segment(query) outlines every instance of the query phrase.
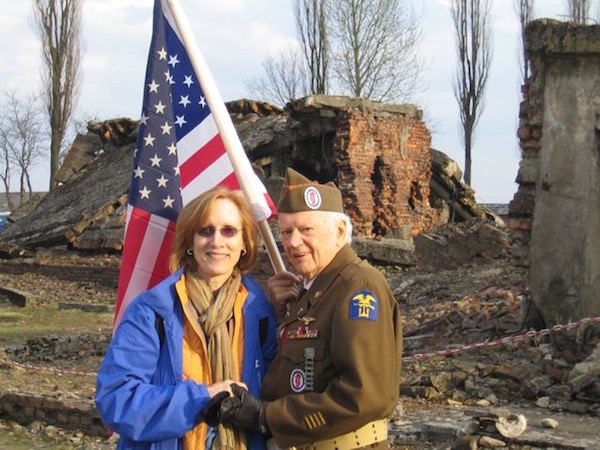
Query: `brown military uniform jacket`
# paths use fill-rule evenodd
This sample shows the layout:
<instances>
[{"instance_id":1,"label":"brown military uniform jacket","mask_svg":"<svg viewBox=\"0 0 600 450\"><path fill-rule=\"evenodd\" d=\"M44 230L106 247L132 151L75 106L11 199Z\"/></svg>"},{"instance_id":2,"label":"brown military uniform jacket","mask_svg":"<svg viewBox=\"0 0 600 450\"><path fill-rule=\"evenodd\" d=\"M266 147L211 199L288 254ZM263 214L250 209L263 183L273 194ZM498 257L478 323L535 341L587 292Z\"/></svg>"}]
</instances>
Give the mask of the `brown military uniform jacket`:
<instances>
[{"instance_id":1,"label":"brown military uniform jacket","mask_svg":"<svg viewBox=\"0 0 600 450\"><path fill-rule=\"evenodd\" d=\"M268 402L266 409L267 422L275 440L280 447L300 445L340 436L373 421L387 417L397 405L400 379L402 344L401 318L397 304L383 275L365 261L361 260L347 244L338 253L333 260L316 278L310 289L290 304L290 313L283 322L278 353L264 379L261 397Z\"/></svg>"}]
</instances>

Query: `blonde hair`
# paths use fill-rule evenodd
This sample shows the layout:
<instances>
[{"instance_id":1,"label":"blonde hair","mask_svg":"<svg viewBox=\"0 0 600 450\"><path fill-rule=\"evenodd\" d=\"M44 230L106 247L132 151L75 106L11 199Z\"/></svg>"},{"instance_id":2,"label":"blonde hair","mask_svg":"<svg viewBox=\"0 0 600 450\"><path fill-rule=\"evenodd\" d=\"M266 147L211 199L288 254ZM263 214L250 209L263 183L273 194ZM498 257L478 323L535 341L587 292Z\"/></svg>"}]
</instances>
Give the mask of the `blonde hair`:
<instances>
[{"instance_id":1,"label":"blonde hair","mask_svg":"<svg viewBox=\"0 0 600 450\"><path fill-rule=\"evenodd\" d=\"M193 255L188 255L186 250L193 246L194 235L198 226L206 221L216 200L223 199L229 200L235 204L239 211L241 220L243 240L245 245L246 253L241 255L236 267L243 273L247 272L253 268L256 262L258 255L257 243L258 235L257 227L249 208L240 191L234 191L220 187L216 187L200 195L185 206L180 212L176 225L169 265L170 271L174 272L183 266L187 270L196 271L198 267Z\"/></svg>"}]
</instances>

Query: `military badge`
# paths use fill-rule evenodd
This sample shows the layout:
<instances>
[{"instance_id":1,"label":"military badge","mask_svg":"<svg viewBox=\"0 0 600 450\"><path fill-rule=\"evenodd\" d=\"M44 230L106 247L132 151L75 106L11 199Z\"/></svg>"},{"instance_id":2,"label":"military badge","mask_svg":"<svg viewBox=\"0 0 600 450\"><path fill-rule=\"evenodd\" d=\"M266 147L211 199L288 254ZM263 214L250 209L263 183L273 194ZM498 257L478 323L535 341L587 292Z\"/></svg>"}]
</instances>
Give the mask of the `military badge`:
<instances>
[{"instance_id":1,"label":"military badge","mask_svg":"<svg viewBox=\"0 0 600 450\"><path fill-rule=\"evenodd\" d=\"M310 347L304 348L305 365L306 391L314 391L314 369L315 349Z\"/></svg>"},{"instance_id":2,"label":"military badge","mask_svg":"<svg viewBox=\"0 0 600 450\"><path fill-rule=\"evenodd\" d=\"M300 369L294 369L290 375L290 386L292 390L297 393L304 391L306 387L306 377L304 372Z\"/></svg>"},{"instance_id":3,"label":"military badge","mask_svg":"<svg viewBox=\"0 0 600 450\"><path fill-rule=\"evenodd\" d=\"M355 293L350 300L349 311L349 318L352 320L364 320L377 321L378 313L379 306L377 297L373 292L366 290L362 290Z\"/></svg>"},{"instance_id":4,"label":"military badge","mask_svg":"<svg viewBox=\"0 0 600 450\"><path fill-rule=\"evenodd\" d=\"M291 340L298 339L312 339L318 337L318 330L314 329L309 329L309 324L316 319L310 317L298 317L299 321L303 322L305 326L300 326L294 331L290 331L286 337Z\"/></svg>"},{"instance_id":5,"label":"military badge","mask_svg":"<svg viewBox=\"0 0 600 450\"><path fill-rule=\"evenodd\" d=\"M317 209L321 206L322 198L320 192L314 187L308 187L304 192L304 199L307 206L311 209Z\"/></svg>"}]
</instances>

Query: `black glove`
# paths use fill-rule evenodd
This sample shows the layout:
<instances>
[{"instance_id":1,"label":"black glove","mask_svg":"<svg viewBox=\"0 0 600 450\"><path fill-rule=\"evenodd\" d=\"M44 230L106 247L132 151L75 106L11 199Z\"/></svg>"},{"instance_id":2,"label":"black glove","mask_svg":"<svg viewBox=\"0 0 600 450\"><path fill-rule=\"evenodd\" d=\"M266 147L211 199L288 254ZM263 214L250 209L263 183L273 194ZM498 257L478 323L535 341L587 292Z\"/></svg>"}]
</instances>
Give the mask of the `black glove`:
<instances>
[{"instance_id":1,"label":"black glove","mask_svg":"<svg viewBox=\"0 0 600 450\"><path fill-rule=\"evenodd\" d=\"M254 396L247 390L238 385L234 384L231 386L234 396L226 398L221 404L220 413L220 419L222 423L227 423L239 428L246 429L257 430L264 434L268 434L268 429L265 412L266 402L259 399Z\"/></svg>"},{"instance_id":2,"label":"black glove","mask_svg":"<svg viewBox=\"0 0 600 450\"><path fill-rule=\"evenodd\" d=\"M220 422L220 411L222 402L227 398L230 397L229 393L225 391L222 391L213 396L201 412L201 416L203 421L208 425L212 427L216 427Z\"/></svg>"}]
</instances>

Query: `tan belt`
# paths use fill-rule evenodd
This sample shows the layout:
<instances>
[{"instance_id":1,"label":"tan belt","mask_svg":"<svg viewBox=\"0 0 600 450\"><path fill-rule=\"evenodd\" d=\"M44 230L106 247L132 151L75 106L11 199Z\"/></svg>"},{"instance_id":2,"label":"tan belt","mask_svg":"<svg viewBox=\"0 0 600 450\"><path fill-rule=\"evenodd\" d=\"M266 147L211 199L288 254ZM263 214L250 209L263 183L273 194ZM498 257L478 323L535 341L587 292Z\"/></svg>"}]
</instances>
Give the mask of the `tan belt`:
<instances>
[{"instance_id":1,"label":"tan belt","mask_svg":"<svg viewBox=\"0 0 600 450\"><path fill-rule=\"evenodd\" d=\"M289 450L340 450L355 449L386 440L388 436L388 428L387 419L380 419L382 420L373 421L356 430L345 434L338 437L319 441L309 444L301 446L290 447Z\"/></svg>"}]
</instances>

